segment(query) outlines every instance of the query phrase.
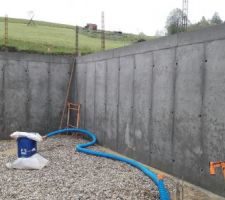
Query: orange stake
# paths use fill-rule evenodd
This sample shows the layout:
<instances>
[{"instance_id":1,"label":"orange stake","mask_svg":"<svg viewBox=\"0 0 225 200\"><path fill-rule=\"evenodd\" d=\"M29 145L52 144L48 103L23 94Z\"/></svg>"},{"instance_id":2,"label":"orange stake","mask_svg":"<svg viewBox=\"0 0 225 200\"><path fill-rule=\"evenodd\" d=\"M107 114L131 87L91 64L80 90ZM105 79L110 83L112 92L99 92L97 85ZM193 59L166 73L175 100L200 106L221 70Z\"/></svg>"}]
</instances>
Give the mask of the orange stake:
<instances>
[{"instance_id":1,"label":"orange stake","mask_svg":"<svg viewBox=\"0 0 225 200\"><path fill-rule=\"evenodd\" d=\"M159 180L162 180L166 177L162 174L158 174L157 176Z\"/></svg>"}]
</instances>

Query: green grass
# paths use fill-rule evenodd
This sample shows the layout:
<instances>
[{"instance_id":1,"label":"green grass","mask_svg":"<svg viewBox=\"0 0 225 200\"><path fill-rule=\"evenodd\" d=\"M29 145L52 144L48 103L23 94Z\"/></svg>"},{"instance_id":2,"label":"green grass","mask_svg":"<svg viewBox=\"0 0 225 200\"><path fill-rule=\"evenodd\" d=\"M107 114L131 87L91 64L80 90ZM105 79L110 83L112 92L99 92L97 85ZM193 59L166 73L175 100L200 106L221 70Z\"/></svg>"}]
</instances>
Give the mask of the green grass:
<instances>
[{"instance_id":1,"label":"green grass","mask_svg":"<svg viewBox=\"0 0 225 200\"><path fill-rule=\"evenodd\" d=\"M29 21L22 19L15 19L9 18L8 28L9 46L15 51L22 51L43 53L64 54L70 54L74 53L75 49L75 35L74 26L44 22L39 21L35 21L36 25L28 26L27 23ZM80 27L79 42L79 49L82 54L86 54L96 52L101 50L101 44L100 37L101 33L99 31L93 32L94 31L89 31ZM106 31L106 49L110 49L125 46L134 42L140 39L140 36L131 34L120 34L112 32ZM4 42L4 18L0 18L0 46L3 46ZM146 40L152 39L152 37L146 36L141 36Z\"/></svg>"}]
</instances>

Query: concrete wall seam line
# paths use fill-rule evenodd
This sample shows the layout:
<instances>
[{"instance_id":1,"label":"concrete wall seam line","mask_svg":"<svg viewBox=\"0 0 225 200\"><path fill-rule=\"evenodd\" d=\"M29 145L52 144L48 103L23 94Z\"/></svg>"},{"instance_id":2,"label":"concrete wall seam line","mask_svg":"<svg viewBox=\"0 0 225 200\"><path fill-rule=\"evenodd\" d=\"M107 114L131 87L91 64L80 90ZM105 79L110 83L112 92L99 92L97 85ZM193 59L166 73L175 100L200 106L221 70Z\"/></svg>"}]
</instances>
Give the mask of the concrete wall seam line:
<instances>
[{"instance_id":1,"label":"concrete wall seam line","mask_svg":"<svg viewBox=\"0 0 225 200\"><path fill-rule=\"evenodd\" d=\"M117 131L116 140L116 149L118 152L119 146L118 148L119 138L119 121L120 119L119 110L120 94L120 64L121 66L120 61L120 56L118 59L118 73L117 88L117 123L116 121L117 126L117 130L116 133Z\"/></svg>"},{"instance_id":2,"label":"concrete wall seam line","mask_svg":"<svg viewBox=\"0 0 225 200\"><path fill-rule=\"evenodd\" d=\"M149 151L148 153L149 157L149 161L147 162L151 163L152 148L153 134L153 129L152 127L153 123L152 119L153 111L152 113L153 103L154 87L154 69L155 65L154 56L154 52L152 52L152 65L150 66L151 74L150 90L151 90L149 94L150 94L149 101L150 99L149 116L149 120L148 118L149 123L148 127L149 137L148 136L149 142Z\"/></svg>"},{"instance_id":3,"label":"concrete wall seam line","mask_svg":"<svg viewBox=\"0 0 225 200\"><path fill-rule=\"evenodd\" d=\"M96 67L96 62L94 62L95 64L94 69L95 67L94 74L94 118L93 121L94 119L93 126L94 124L93 128L95 134L96 131L96 123L95 125L96 121L96 71L97 65Z\"/></svg>"},{"instance_id":4,"label":"concrete wall seam line","mask_svg":"<svg viewBox=\"0 0 225 200\"><path fill-rule=\"evenodd\" d=\"M176 91L177 69L179 66L179 61L177 59L177 48L175 48L174 51L175 51L174 56L174 63L173 80L173 94L172 96L173 100L171 113L172 115L172 126L171 135L172 133L171 138L171 154L172 158L171 163L172 161L172 167L173 167L175 163L174 152L174 137L175 125L175 121L176 105ZM172 171L174 171L173 168Z\"/></svg>"},{"instance_id":5,"label":"concrete wall seam line","mask_svg":"<svg viewBox=\"0 0 225 200\"><path fill-rule=\"evenodd\" d=\"M205 101L205 93L206 75L206 67L205 63L207 62L206 53L206 43L204 43L203 48L203 52L204 50L203 56L201 68L201 73L202 71L201 78L202 82L201 83L201 97L202 95L201 104L200 115L202 115L198 117L201 117L200 135L201 140L200 141L201 146L202 154L200 158L200 164L201 170L200 168L200 173L203 173L204 168L204 164L207 162L205 157L204 142L204 129L203 129L205 121L204 109Z\"/></svg>"},{"instance_id":6,"label":"concrete wall seam line","mask_svg":"<svg viewBox=\"0 0 225 200\"><path fill-rule=\"evenodd\" d=\"M50 91L51 83L51 69L50 62L49 60L48 67L48 78L47 89L48 93L47 100L47 117L46 122L47 120L46 127L46 128L49 132L50 127L49 126L51 120L50 119L50 108L51 104L50 100L51 96L50 93L51 89ZM49 59L51 59L50 56Z\"/></svg>"},{"instance_id":7,"label":"concrete wall seam line","mask_svg":"<svg viewBox=\"0 0 225 200\"><path fill-rule=\"evenodd\" d=\"M26 97L27 95L26 99L27 97L26 108L26 114L25 112L26 118L26 130L30 129L29 128L29 120L30 122L29 117L29 100L30 102L29 98L30 100L29 85L29 72L28 63L26 60Z\"/></svg>"},{"instance_id":8,"label":"concrete wall seam line","mask_svg":"<svg viewBox=\"0 0 225 200\"><path fill-rule=\"evenodd\" d=\"M2 80L2 98L3 102L2 107L2 114L1 112L2 116L2 123L3 121L2 125L3 123L2 127L2 131L5 132L5 125L6 127L5 122L5 73L7 65L7 60L5 60L3 64Z\"/></svg>"},{"instance_id":9,"label":"concrete wall seam line","mask_svg":"<svg viewBox=\"0 0 225 200\"><path fill-rule=\"evenodd\" d=\"M84 124L83 125L85 129L86 127L86 105L87 107L86 102L86 98L87 94L86 96L87 88L87 65L85 62L85 79L84 77L85 88L84 86L85 90L84 95L85 93L84 100L84 104L83 105L84 109L83 107L84 111L84 117L83 115L84 120Z\"/></svg>"},{"instance_id":10,"label":"concrete wall seam line","mask_svg":"<svg viewBox=\"0 0 225 200\"><path fill-rule=\"evenodd\" d=\"M107 112L106 114L107 110L107 96L108 88L107 83L108 67L108 63L109 62L105 61L105 77L104 75L105 79L105 84L104 99L104 128L105 126L104 130L105 128L104 133L103 144L107 143L105 142L106 140L106 132L107 132L106 128L107 118L106 120L107 116Z\"/></svg>"},{"instance_id":11,"label":"concrete wall seam line","mask_svg":"<svg viewBox=\"0 0 225 200\"><path fill-rule=\"evenodd\" d=\"M131 137L133 138L133 142L132 140L133 144L132 155L134 155L135 143L135 127L134 114L135 106L134 108L135 104L135 80L136 64L135 55L132 56L133 61L132 74L133 72L132 77L132 93L131 108L131 127L132 125L131 130Z\"/></svg>"}]
</instances>

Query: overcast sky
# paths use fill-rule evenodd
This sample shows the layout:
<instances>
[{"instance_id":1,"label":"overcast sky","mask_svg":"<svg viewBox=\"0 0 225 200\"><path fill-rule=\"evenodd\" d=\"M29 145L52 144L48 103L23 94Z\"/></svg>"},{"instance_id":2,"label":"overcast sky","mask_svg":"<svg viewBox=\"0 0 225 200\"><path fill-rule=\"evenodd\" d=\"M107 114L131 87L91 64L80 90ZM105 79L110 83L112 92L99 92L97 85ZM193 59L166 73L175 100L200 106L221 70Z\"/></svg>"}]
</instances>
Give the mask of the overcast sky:
<instances>
[{"instance_id":1,"label":"overcast sky","mask_svg":"<svg viewBox=\"0 0 225 200\"><path fill-rule=\"evenodd\" d=\"M182 0L1 0L0 12L0 16L4 16L7 13L9 17L29 19L28 11L34 11L35 15L34 19L39 20L55 22L83 26L87 23L95 23L99 26L101 26L101 11L105 11L105 30L113 30L134 33L138 33L142 32L148 35L154 35L157 30L162 30L165 26L166 19L170 11L175 8L182 8ZM222 19L225 20L225 0L189 0L189 19L192 23L200 20L204 15L207 19L211 17L216 10L219 13Z\"/></svg>"}]
</instances>

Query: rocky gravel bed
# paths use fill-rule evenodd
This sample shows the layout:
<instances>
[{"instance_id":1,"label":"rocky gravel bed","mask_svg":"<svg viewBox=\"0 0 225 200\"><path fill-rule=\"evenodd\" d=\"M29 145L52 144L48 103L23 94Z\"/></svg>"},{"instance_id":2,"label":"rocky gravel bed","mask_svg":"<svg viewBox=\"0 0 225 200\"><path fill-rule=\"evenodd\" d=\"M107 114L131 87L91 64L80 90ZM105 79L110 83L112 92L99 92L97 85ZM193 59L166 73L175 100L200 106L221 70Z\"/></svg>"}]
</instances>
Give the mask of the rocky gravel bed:
<instances>
[{"instance_id":1,"label":"rocky gravel bed","mask_svg":"<svg viewBox=\"0 0 225 200\"><path fill-rule=\"evenodd\" d=\"M153 199L159 199L159 196L157 188L151 180L138 170L126 164L104 158L87 155L82 153L74 152L74 146L79 143L85 143L85 139L77 139L73 136L57 136L59 137L50 138L38 146L39 153L44 157L49 160L49 165L41 170L10 170L5 167L6 163L15 159L16 155L10 155L0 154L0 199L9 200L15 199L20 200L67 200L71 199L78 200L84 200L88 199L93 200L100 200L113 199L117 200L122 199L138 200ZM170 191L174 190L176 184L170 179L166 178L165 182ZM12 147L12 142L4 142L4 149ZM101 146L95 146L91 148L102 151ZM3 149L3 142L0 143L0 148Z\"/></svg>"},{"instance_id":2,"label":"rocky gravel bed","mask_svg":"<svg viewBox=\"0 0 225 200\"><path fill-rule=\"evenodd\" d=\"M8 149L15 148L16 146L16 145L15 141L11 140L1 140L0 143L0 153L6 151Z\"/></svg>"}]
</instances>

